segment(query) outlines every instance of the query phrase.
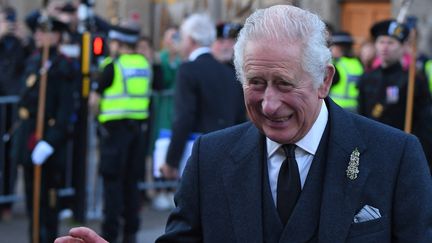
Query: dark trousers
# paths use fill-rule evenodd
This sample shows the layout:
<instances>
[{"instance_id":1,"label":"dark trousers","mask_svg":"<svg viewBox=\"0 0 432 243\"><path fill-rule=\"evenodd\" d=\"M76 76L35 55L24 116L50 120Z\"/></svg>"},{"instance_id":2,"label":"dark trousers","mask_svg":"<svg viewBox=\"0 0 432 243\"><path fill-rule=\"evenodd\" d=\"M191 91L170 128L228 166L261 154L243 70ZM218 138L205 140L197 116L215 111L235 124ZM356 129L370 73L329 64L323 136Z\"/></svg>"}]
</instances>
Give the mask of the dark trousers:
<instances>
[{"instance_id":1,"label":"dark trousers","mask_svg":"<svg viewBox=\"0 0 432 243\"><path fill-rule=\"evenodd\" d=\"M135 235L139 228L139 224L140 194L138 188L138 181L144 172L145 162L147 135L147 124L142 122L132 121L119 121L103 125L104 133L100 135L100 151L101 155L100 166L100 170L103 180L104 191L103 195L104 203L104 217L102 225L102 235L108 242L116 242L121 228L123 232L123 242L134 242Z\"/></svg>"},{"instance_id":2,"label":"dark trousers","mask_svg":"<svg viewBox=\"0 0 432 243\"><path fill-rule=\"evenodd\" d=\"M58 201L57 190L61 184L61 175L59 172L48 167L42 166L40 200L39 225L39 243L52 243L58 235L58 227L59 221L58 216L60 207ZM30 220L29 224L30 238L30 242L32 242L33 224L33 201L34 167L30 165L26 165L24 168L25 190L26 194L26 209Z\"/></svg>"}]
</instances>

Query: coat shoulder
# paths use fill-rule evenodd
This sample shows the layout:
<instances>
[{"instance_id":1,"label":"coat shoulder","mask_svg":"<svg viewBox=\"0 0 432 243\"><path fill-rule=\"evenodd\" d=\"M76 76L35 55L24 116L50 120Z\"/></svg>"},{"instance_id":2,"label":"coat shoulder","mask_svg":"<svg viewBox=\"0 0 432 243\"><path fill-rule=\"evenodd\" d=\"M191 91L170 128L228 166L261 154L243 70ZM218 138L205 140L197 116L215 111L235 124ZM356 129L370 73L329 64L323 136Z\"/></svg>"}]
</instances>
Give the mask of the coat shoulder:
<instances>
[{"instance_id":1,"label":"coat shoulder","mask_svg":"<svg viewBox=\"0 0 432 243\"><path fill-rule=\"evenodd\" d=\"M400 143L409 139L418 139L414 135L406 133L401 130L374 120L370 119L360 115L354 114L349 114L352 118L353 123L355 124L359 131L359 133L368 138L367 141L376 141L376 143L383 140L389 143Z\"/></svg>"},{"instance_id":2,"label":"coat shoulder","mask_svg":"<svg viewBox=\"0 0 432 243\"><path fill-rule=\"evenodd\" d=\"M218 146L223 147L230 148L237 144L245 139L245 136L248 137L247 133L251 131L258 133L257 128L249 121L240 124L223 129L219 130L203 135L201 140L204 144L208 143L212 146Z\"/></svg>"}]
</instances>

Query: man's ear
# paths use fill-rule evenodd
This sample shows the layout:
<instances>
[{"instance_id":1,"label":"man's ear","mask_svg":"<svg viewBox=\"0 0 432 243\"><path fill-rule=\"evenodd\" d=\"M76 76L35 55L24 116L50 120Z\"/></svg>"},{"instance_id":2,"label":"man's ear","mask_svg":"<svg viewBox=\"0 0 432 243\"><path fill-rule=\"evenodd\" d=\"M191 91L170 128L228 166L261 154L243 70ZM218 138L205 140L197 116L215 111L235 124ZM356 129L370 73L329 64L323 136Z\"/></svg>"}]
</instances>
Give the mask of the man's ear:
<instances>
[{"instance_id":1,"label":"man's ear","mask_svg":"<svg viewBox=\"0 0 432 243\"><path fill-rule=\"evenodd\" d=\"M335 73L335 69L333 65L332 64L328 64L326 68L326 73L324 77L323 83L320 86L318 90L318 92L319 98L323 99L327 97L331 86L332 84L333 77Z\"/></svg>"}]
</instances>

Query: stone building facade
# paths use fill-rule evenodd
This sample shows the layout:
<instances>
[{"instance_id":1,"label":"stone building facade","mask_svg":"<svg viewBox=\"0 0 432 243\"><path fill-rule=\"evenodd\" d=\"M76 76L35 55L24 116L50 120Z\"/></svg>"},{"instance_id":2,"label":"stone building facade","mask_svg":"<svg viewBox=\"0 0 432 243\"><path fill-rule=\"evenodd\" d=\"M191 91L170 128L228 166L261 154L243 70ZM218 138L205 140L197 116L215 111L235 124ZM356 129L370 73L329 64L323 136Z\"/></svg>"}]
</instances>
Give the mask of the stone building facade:
<instances>
[{"instance_id":1,"label":"stone building facade","mask_svg":"<svg viewBox=\"0 0 432 243\"><path fill-rule=\"evenodd\" d=\"M312 11L319 14L326 22L330 23L337 29L343 29L344 25L344 14L346 14L344 7L349 4L364 3L381 3L389 5L388 16L396 16L399 11L401 0L89 0L95 2L94 9L95 13L105 18L114 23L119 21L119 19L133 18L141 24L143 33L154 37L155 43L159 43L159 37L165 28L171 25L179 25L182 19L189 14L196 11L208 11L216 21L224 21L228 20L241 22L255 9L277 4L293 4ZM419 35L418 44L419 51L432 56L432 49L430 46L432 42L432 17L429 13L432 8L432 0L415 0L409 9L408 14L417 18L417 23ZM16 7L21 17L31 10L39 8L42 4L43 0L0 0L0 4L10 4ZM370 27L361 25L359 26L365 29L361 33L361 38L367 38L365 31ZM375 9L360 9L366 13ZM66 0L50 0L53 1L68 1Z\"/></svg>"}]
</instances>

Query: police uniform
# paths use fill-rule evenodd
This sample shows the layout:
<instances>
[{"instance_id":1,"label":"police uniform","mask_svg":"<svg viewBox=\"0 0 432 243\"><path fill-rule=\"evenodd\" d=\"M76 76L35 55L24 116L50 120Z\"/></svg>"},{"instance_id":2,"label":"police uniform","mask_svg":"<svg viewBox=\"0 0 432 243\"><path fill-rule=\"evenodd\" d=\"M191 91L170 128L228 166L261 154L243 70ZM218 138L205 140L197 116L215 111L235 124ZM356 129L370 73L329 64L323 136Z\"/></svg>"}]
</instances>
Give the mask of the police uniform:
<instances>
[{"instance_id":1,"label":"police uniform","mask_svg":"<svg viewBox=\"0 0 432 243\"><path fill-rule=\"evenodd\" d=\"M330 97L339 105L345 109L353 112L357 112L357 103L358 91L357 86L359 77L363 74L363 67L360 61L355 57L348 55L348 53L344 53L344 55L333 60L333 63L336 69L336 74L331 87L330 92ZM346 32L337 32L332 35L332 45L339 45L343 48L351 49L352 43L353 45L353 40L350 34Z\"/></svg>"},{"instance_id":2,"label":"police uniform","mask_svg":"<svg viewBox=\"0 0 432 243\"><path fill-rule=\"evenodd\" d=\"M243 26L239 23L221 22L216 25L216 33L217 41L223 39L228 39L235 40L237 37L240 31ZM235 71L234 62L233 64L233 59L234 55L230 60L221 61L225 64L226 64ZM213 52L213 56L217 57L217 53ZM234 42L231 43L234 45Z\"/></svg>"},{"instance_id":3,"label":"police uniform","mask_svg":"<svg viewBox=\"0 0 432 243\"><path fill-rule=\"evenodd\" d=\"M386 67L380 67L361 76L359 82L359 87L358 112L362 115L403 130L405 123L405 117L407 97L408 77L408 70L404 69L399 61ZM426 80L419 76L416 77L415 84L413 114L413 133L419 137L430 163L431 161L431 148L427 146L430 135L430 131L425 131L425 124L432 122L428 116L426 115L430 109L431 105L431 99ZM409 33L406 27L402 25L403 30L397 35L393 35L390 30L395 28L396 22L390 20L377 23L371 30L372 36L376 38L381 35L391 36L403 43L406 39Z\"/></svg>"},{"instance_id":4,"label":"police uniform","mask_svg":"<svg viewBox=\"0 0 432 243\"><path fill-rule=\"evenodd\" d=\"M33 193L34 168L32 156L35 146L41 141L36 141L35 134L38 110L39 92L41 73L47 70L47 80L43 131L42 140L49 144L53 149L52 155L48 157L42 165L40 201L40 233L40 243L53 242L57 236L59 220L58 222L59 205L57 194L57 189L63 185L66 156L66 144L72 119L73 105L72 89L73 85L71 76L72 73L69 60L57 51L57 46L51 46L49 50L49 59L45 68L41 68L42 57L41 50L37 50L26 62L22 80L24 88L20 96L18 107L19 125L13 136L12 145L12 159L16 162L23 165L24 173L27 213L30 219L30 233L32 229ZM60 32L68 27L54 19L46 19L38 28L49 24L50 28L45 30Z\"/></svg>"},{"instance_id":5,"label":"police uniform","mask_svg":"<svg viewBox=\"0 0 432 243\"><path fill-rule=\"evenodd\" d=\"M100 144L100 172L103 179L104 193L104 217L102 225L102 236L110 242L116 242L119 234L119 228L123 230L123 242L135 242L140 223L139 219L140 197L137 182L144 172L147 141L149 110L150 106L151 72L151 67L143 55L137 54L121 54L104 68L96 90L101 96L98 113ZM138 32L126 28L116 27L109 32L109 37L118 40L124 44L134 44L138 39Z\"/></svg>"}]
</instances>

